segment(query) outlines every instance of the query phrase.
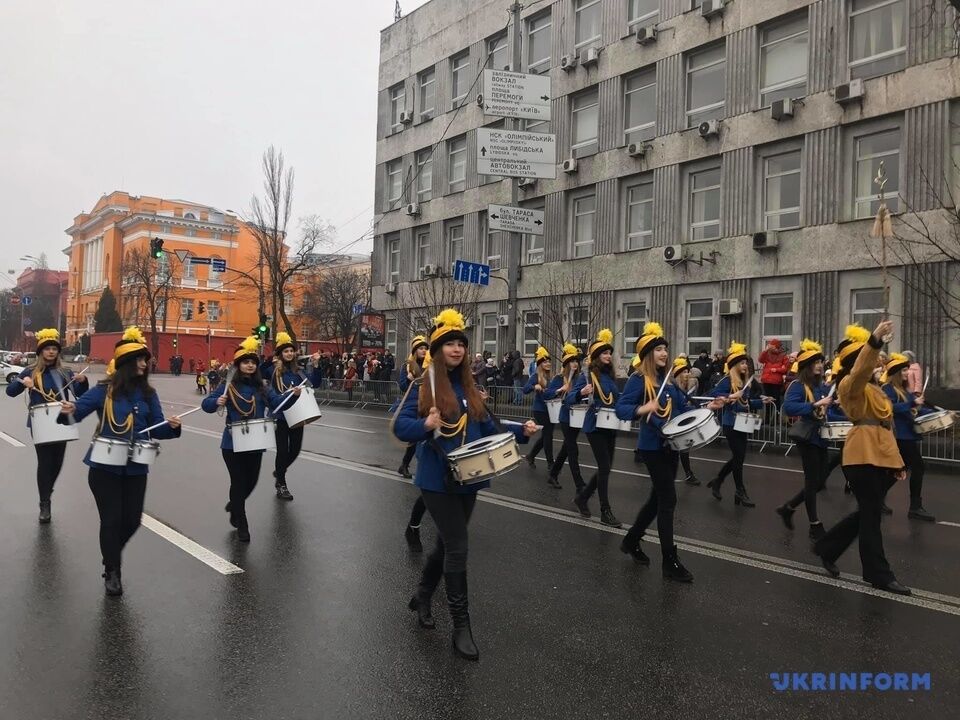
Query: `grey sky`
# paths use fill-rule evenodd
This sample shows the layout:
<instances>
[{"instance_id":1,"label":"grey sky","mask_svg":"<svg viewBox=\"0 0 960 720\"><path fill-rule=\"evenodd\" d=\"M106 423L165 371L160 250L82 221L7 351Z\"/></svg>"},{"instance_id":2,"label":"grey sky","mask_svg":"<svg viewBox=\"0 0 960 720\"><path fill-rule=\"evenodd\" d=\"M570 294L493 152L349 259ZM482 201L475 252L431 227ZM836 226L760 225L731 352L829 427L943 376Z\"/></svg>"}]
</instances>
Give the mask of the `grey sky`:
<instances>
[{"instance_id":1,"label":"grey sky","mask_svg":"<svg viewBox=\"0 0 960 720\"><path fill-rule=\"evenodd\" d=\"M394 0L280 0L268 4L260 0L58 0L0 0L0 211L6 219L0 245L3 251L0 271L23 268L19 255L46 252L54 268L66 268L62 251L70 239L63 233L77 213L90 209L103 193L122 189L130 193L191 200L237 211L244 211L261 184L259 164L262 151L272 142L296 169L294 217L316 213L338 226L336 249L366 233L372 220L379 31L393 21ZM426 0L402 0L404 15ZM348 252L370 251L370 240L349 247Z\"/></svg>"}]
</instances>

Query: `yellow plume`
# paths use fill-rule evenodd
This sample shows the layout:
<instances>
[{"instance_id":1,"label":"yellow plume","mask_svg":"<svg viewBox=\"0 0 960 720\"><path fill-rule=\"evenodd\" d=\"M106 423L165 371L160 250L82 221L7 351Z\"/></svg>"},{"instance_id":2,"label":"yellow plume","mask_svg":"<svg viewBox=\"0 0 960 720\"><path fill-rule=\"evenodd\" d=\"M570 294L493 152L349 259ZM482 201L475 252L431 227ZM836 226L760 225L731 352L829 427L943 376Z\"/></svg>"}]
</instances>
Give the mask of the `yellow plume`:
<instances>
[{"instance_id":1,"label":"yellow plume","mask_svg":"<svg viewBox=\"0 0 960 720\"><path fill-rule=\"evenodd\" d=\"M251 352L256 353L259 348L259 343L257 337L253 336L249 336L239 344L239 348L247 352Z\"/></svg>"},{"instance_id":2,"label":"yellow plume","mask_svg":"<svg viewBox=\"0 0 960 720\"><path fill-rule=\"evenodd\" d=\"M432 362L432 358L429 350L427 350L426 354L425 354L422 367L425 372Z\"/></svg>"},{"instance_id":3,"label":"yellow plume","mask_svg":"<svg viewBox=\"0 0 960 720\"><path fill-rule=\"evenodd\" d=\"M635 354L631 361L631 366L636 369L640 369L639 368L641 364L641 360L638 354Z\"/></svg>"},{"instance_id":4,"label":"yellow plume","mask_svg":"<svg viewBox=\"0 0 960 720\"><path fill-rule=\"evenodd\" d=\"M838 355L834 360L831 369L834 376L838 375L842 369L841 359Z\"/></svg>"},{"instance_id":5,"label":"yellow plume","mask_svg":"<svg viewBox=\"0 0 960 720\"><path fill-rule=\"evenodd\" d=\"M649 336L664 337L664 332L662 326L656 322L647 322L644 326L642 335Z\"/></svg>"},{"instance_id":6,"label":"yellow plume","mask_svg":"<svg viewBox=\"0 0 960 720\"><path fill-rule=\"evenodd\" d=\"M121 339L126 342L134 342L145 345L146 343L144 336L138 327L134 326L129 326L124 332Z\"/></svg>"},{"instance_id":7,"label":"yellow plume","mask_svg":"<svg viewBox=\"0 0 960 720\"><path fill-rule=\"evenodd\" d=\"M604 328L599 331L596 338L598 343L608 344L612 344L614 337L613 333L610 329Z\"/></svg>"},{"instance_id":8,"label":"yellow plume","mask_svg":"<svg viewBox=\"0 0 960 720\"><path fill-rule=\"evenodd\" d=\"M747 347L745 344L737 342L731 342L731 343L727 352L728 356L736 354L746 354Z\"/></svg>"},{"instance_id":9,"label":"yellow plume","mask_svg":"<svg viewBox=\"0 0 960 720\"><path fill-rule=\"evenodd\" d=\"M801 341L800 346L802 352L809 352L822 353L823 349L821 345L815 341L807 338L806 338Z\"/></svg>"},{"instance_id":10,"label":"yellow plume","mask_svg":"<svg viewBox=\"0 0 960 720\"><path fill-rule=\"evenodd\" d=\"M686 369L690 369L690 364L688 358L682 357L677 357L673 362L673 370L675 375L679 372Z\"/></svg>"},{"instance_id":11,"label":"yellow plume","mask_svg":"<svg viewBox=\"0 0 960 720\"><path fill-rule=\"evenodd\" d=\"M462 330L466 327L463 315L451 307L442 311L434 320L434 325L438 328L450 328L458 330Z\"/></svg>"},{"instance_id":12,"label":"yellow plume","mask_svg":"<svg viewBox=\"0 0 960 720\"><path fill-rule=\"evenodd\" d=\"M563 347L563 355L565 356L578 354L578 350L572 343L566 342Z\"/></svg>"},{"instance_id":13,"label":"yellow plume","mask_svg":"<svg viewBox=\"0 0 960 720\"><path fill-rule=\"evenodd\" d=\"M797 361L793 362L790 368L790 372L796 375L799 371L799 366Z\"/></svg>"},{"instance_id":14,"label":"yellow plume","mask_svg":"<svg viewBox=\"0 0 960 720\"><path fill-rule=\"evenodd\" d=\"M116 368L114 359L111 359L106 367L105 372L107 378L111 377L115 372Z\"/></svg>"},{"instance_id":15,"label":"yellow plume","mask_svg":"<svg viewBox=\"0 0 960 720\"><path fill-rule=\"evenodd\" d=\"M36 332L35 337L38 344L49 340L59 341L60 335L57 329L51 328L45 328L47 329L42 329Z\"/></svg>"},{"instance_id":16,"label":"yellow plume","mask_svg":"<svg viewBox=\"0 0 960 720\"><path fill-rule=\"evenodd\" d=\"M887 365L889 366L891 365L904 363L909 364L909 359L905 355L898 353L892 353L889 358Z\"/></svg>"},{"instance_id":17,"label":"yellow plume","mask_svg":"<svg viewBox=\"0 0 960 720\"><path fill-rule=\"evenodd\" d=\"M550 355L548 350L542 346L537 349L535 355L535 359L538 363L542 360L546 359L550 359Z\"/></svg>"},{"instance_id":18,"label":"yellow plume","mask_svg":"<svg viewBox=\"0 0 960 720\"><path fill-rule=\"evenodd\" d=\"M845 332L845 338L852 342L866 343L869 339L871 335L870 331L858 324L851 324L846 327Z\"/></svg>"},{"instance_id":19,"label":"yellow plume","mask_svg":"<svg viewBox=\"0 0 960 720\"><path fill-rule=\"evenodd\" d=\"M283 331L281 331L276 333L275 346L278 347L284 345L292 344L292 340L289 334Z\"/></svg>"}]
</instances>

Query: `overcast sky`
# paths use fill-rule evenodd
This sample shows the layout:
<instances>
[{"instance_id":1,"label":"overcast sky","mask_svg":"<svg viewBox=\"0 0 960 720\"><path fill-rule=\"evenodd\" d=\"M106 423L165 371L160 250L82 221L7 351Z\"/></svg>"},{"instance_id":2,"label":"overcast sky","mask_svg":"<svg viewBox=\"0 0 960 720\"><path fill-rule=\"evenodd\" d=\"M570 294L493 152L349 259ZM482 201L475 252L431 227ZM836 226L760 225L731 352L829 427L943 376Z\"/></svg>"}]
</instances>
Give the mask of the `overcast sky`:
<instances>
[{"instance_id":1,"label":"overcast sky","mask_svg":"<svg viewBox=\"0 0 960 720\"><path fill-rule=\"evenodd\" d=\"M294 218L316 213L338 227L337 250L366 233L372 222L379 31L393 22L394 0L276 0L0 0L0 209L4 222L0 237L0 271L24 268L19 255L46 252L53 268L66 268L67 229L78 212L89 211L102 194L114 191L188 200L240 212L261 186L260 157L270 143L281 149L296 172ZM404 15L426 0L401 0ZM347 252L370 251L370 240L348 247Z\"/></svg>"}]
</instances>

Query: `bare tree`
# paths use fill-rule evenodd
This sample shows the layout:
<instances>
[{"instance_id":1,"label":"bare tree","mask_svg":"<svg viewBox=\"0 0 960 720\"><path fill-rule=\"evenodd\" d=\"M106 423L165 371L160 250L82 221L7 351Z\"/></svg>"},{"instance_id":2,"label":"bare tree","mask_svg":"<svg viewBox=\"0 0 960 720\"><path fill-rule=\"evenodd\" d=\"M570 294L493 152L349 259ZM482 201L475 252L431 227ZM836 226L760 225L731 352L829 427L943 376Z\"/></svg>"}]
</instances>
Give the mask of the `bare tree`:
<instances>
[{"instance_id":1,"label":"bare tree","mask_svg":"<svg viewBox=\"0 0 960 720\"><path fill-rule=\"evenodd\" d=\"M154 258L146 249L138 247L125 252L121 264L121 315L126 322L132 322L142 327L149 325L151 336L151 351L156 359L159 349L158 322L162 322L162 326L165 331L169 301L179 299L176 290L178 279L176 270L168 253L159 260Z\"/></svg>"},{"instance_id":2,"label":"bare tree","mask_svg":"<svg viewBox=\"0 0 960 720\"><path fill-rule=\"evenodd\" d=\"M360 272L348 266L326 269L310 277L305 288L303 305L298 310L298 315L302 318L306 331L314 333L319 339L335 343L338 355L350 349L351 337L357 328L358 317L354 311L356 306L365 304L369 285L369 277L367 272Z\"/></svg>"},{"instance_id":3,"label":"bare tree","mask_svg":"<svg viewBox=\"0 0 960 720\"><path fill-rule=\"evenodd\" d=\"M925 4L920 8L918 14L915 18L916 25L926 37L934 33L942 33L949 34L949 40L952 44L952 50L954 54L960 54L960 0L926 0Z\"/></svg>"},{"instance_id":4,"label":"bare tree","mask_svg":"<svg viewBox=\"0 0 960 720\"><path fill-rule=\"evenodd\" d=\"M427 332L432 321L443 309L452 307L458 309L468 321L477 321L477 307L484 288L480 285L455 281L449 276L435 276L401 286L392 308L387 308L397 320L398 332L401 337L410 337Z\"/></svg>"},{"instance_id":5,"label":"bare tree","mask_svg":"<svg viewBox=\"0 0 960 720\"><path fill-rule=\"evenodd\" d=\"M541 337L545 346L558 349L566 342L571 342L583 351L596 332L609 316L607 285L603 278L597 276L590 266L585 272L577 263L566 263L549 271L547 284L551 289L551 296L545 298L541 322ZM620 330L615 330L615 334L619 334ZM571 313L578 313L574 318Z\"/></svg>"}]
</instances>

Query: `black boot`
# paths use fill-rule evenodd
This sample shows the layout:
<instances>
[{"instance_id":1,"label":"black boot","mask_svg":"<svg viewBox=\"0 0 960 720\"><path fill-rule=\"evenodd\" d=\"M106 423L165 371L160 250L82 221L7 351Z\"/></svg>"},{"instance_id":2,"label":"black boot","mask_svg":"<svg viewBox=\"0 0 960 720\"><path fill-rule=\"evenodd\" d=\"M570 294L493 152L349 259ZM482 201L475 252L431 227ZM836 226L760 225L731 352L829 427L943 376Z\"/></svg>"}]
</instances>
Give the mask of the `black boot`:
<instances>
[{"instance_id":1,"label":"black boot","mask_svg":"<svg viewBox=\"0 0 960 720\"><path fill-rule=\"evenodd\" d=\"M915 519L931 522L935 522L936 518L921 505L923 504L919 502L911 506L908 512L908 518ZM41 506L41 522L43 522L42 517L42 503Z\"/></svg>"},{"instance_id":2,"label":"black boot","mask_svg":"<svg viewBox=\"0 0 960 720\"><path fill-rule=\"evenodd\" d=\"M792 518L796 508L792 508L785 504L775 509L775 511L781 518L787 529L792 530L794 529L793 521Z\"/></svg>"},{"instance_id":3,"label":"black boot","mask_svg":"<svg viewBox=\"0 0 960 720\"><path fill-rule=\"evenodd\" d=\"M105 571L102 576L104 578L105 592L106 596L121 596L123 592L120 569L116 568L104 567Z\"/></svg>"},{"instance_id":4,"label":"black boot","mask_svg":"<svg viewBox=\"0 0 960 720\"><path fill-rule=\"evenodd\" d=\"M398 469L398 474L407 479L412 479L412 474L410 473L408 465L402 464Z\"/></svg>"},{"instance_id":5,"label":"black boot","mask_svg":"<svg viewBox=\"0 0 960 720\"><path fill-rule=\"evenodd\" d=\"M41 524L47 524L51 522L51 503L48 499L47 501L40 501L39 506L40 507L38 521Z\"/></svg>"},{"instance_id":6,"label":"black boot","mask_svg":"<svg viewBox=\"0 0 960 720\"><path fill-rule=\"evenodd\" d=\"M583 498L579 491L575 496L573 502L582 517L587 518L591 518L591 512L590 512L587 499Z\"/></svg>"},{"instance_id":7,"label":"black boot","mask_svg":"<svg viewBox=\"0 0 960 720\"><path fill-rule=\"evenodd\" d=\"M644 552L640 546L639 540L634 544L628 537L627 535L621 543L620 550L625 554L631 555L636 563L641 565L648 566L650 565L650 559Z\"/></svg>"},{"instance_id":8,"label":"black boot","mask_svg":"<svg viewBox=\"0 0 960 720\"><path fill-rule=\"evenodd\" d=\"M466 570L461 572L444 573L444 576L449 607L454 627L452 641L455 652L464 659L475 661L479 659L479 652L474 642L471 629L468 609L467 576Z\"/></svg>"},{"instance_id":9,"label":"black boot","mask_svg":"<svg viewBox=\"0 0 960 720\"><path fill-rule=\"evenodd\" d=\"M535 458L529 455L528 455L524 457L524 458L532 470L536 468Z\"/></svg>"},{"instance_id":10,"label":"black boot","mask_svg":"<svg viewBox=\"0 0 960 720\"><path fill-rule=\"evenodd\" d=\"M558 478L551 475L548 477L547 484L551 487L558 489L562 489L562 485L560 483Z\"/></svg>"},{"instance_id":11,"label":"black boot","mask_svg":"<svg viewBox=\"0 0 960 720\"><path fill-rule=\"evenodd\" d=\"M411 552L422 552L423 548L419 531L419 526L415 527L408 525L404 534L408 547Z\"/></svg>"},{"instance_id":12,"label":"black boot","mask_svg":"<svg viewBox=\"0 0 960 720\"><path fill-rule=\"evenodd\" d=\"M707 487L711 489L711 492L714 498L719 501L722 500L722 496L720 492L720 488L723 481L719 478L715 478L707 483Z\"/></svg>"},{"instance_id":13,"label":"black boot","mask_svg":"<svg viewBox=\"0 0 960 720\"><path fill-rule=\"evenodd\" d=\"M808 536L811 541L816 542L826 535L826 532L822 523L820 522L810 523Z\"/></svg>"},{"instance_id":14,"label":"black boot","mask_svg":"<svg viewBox=\"0 0 960 720\"><path fill-rule=\"evenodd\" d=\"M605 525L617 528L621 528L622 524L613 513L611 508L601 509L601 523Z\"/></svg>"},{"instance_id":15,"label":"black boot","mask_svg":"<svg viewBox=\"0 0 960 720\"><path fill-rule=\"evenodd\" d=\"M677 548L675 545L663 561L662 574L665 579L673 580L678 582L689 583L693 581L693 576L680 562L678 557Z\"/></svg>"},{"instance_id":16,"label":"black boot","mask_svg":"<svg viewBox=\"0 0 960 720\"><path fill-rule=\"evenodd\" d=\"M734 502L736 506L741 505L748 508L751 508L755 507L755 503L750 499L745 489L738 489L735 494Z\"/></svg>"},{"instance_id":17,"label":"black boot","mask_svg":"<svg viewBox=\"0 0 960 720\"><path fill-rule=\"evenodd\" d=\"M409 609L417 612L419 626L426 629L434 629L436 624L431 611L432 597L438 583L443 574L442 561L436 561L432 555L424 568L417 591L408 604Z\"/></svg>"},{"instance_id":18,"label":"black boot","mask_svg":"<svg viewBox=\"0 0 960 720\"><path fill-rule=\"evenodd\" d=\"M701 482L692 472L686 476L684 482L689 485L693 486L697 486L701 485Z\"/></svg>"},{"instance_id":19,"label":"black boot","mask_svg":"<svg viewBox=\"0 0 960 720\"><path fill-rule=\"evenodd\" d=\"M251 538L247 521L245 517L241 519L237 518L237 537L239 541L246 543L250 542Z\"/></svg>"},{"instance_id":20,"label":"black boot","mask_svg":"<svg viewBox=\"0 0 960 720\"><path fill-rule=\"evenodd\" d=\"M276 497L281 500L292 501L293 497L286 485L285 482L282 481L277 483L275 487L276 493Z\"/></svg>"}]
</instances>

